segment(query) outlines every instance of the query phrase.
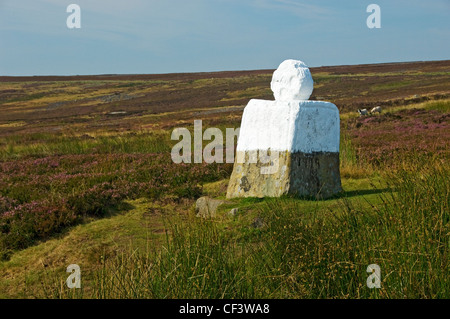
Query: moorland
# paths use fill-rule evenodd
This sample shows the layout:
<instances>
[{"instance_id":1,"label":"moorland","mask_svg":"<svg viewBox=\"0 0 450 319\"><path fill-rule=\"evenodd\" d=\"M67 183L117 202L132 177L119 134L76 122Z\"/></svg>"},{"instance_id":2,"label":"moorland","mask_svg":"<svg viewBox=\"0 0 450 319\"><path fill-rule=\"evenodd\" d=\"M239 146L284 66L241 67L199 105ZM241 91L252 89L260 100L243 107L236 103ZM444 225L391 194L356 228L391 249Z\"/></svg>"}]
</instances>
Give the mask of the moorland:
<instances>
[{"instance_id":1,"label":"moorland","mask_svg":"<svg viewBox=\"0 0 450 319\"><path fill-rule=\"evenodd\" d=\"M450 298L449 256L450 244L449 173L450 61L440 61L320 67L310 69L316 85L311 99L330 101L338 106L341 116L340 164L343 193L327 200L288 197L235 199L220 208L215 219L195 218L194 203L201 195L224 199L233 164L176 164L171 161L170 150L176 142L169 137L175 128L184 127L193 130L194 120L203 120L203 128L239 128L243 109L251 98L273 99L269 84L274 70L142 75L0 77L0 298ZM78 263L82 273L82 289L68 289L66 267ZM372 263L381 267L381 289L370 289L366 286L367 268ZM382 106L382 114L359 116L356 109ZM229 215L230 208L239 208L237 215Z\"/></svg>"}]
</instances>

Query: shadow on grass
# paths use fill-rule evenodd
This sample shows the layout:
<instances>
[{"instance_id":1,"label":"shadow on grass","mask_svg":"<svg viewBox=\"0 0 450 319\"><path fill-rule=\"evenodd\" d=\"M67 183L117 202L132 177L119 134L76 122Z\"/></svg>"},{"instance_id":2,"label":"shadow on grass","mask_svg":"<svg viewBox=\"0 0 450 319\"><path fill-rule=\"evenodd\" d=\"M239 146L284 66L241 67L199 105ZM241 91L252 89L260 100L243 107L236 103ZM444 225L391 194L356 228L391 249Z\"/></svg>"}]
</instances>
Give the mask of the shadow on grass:
<instances>
[{"instance_id":1,"label":"shadow on grass","mask_svg":"<svg viewBox=\"0 0 450 319\"><path fill-rule=\"evenodd\" d=\"M370 195L379 194L393 191L389 188L381 188L379 189L366 189L347 191L344 190L339 193L332 196L324 198L319 195L315 196L306 196L284 195L279 198L293 199L307 201L326 201L335 200L343 198L348 198L352 197ZM248 202L252 203L256 203L263 200L258 198L248 198ZM265 199L277 199L272 197L268 197Z\"/></svg>"},{"instance_id":2,"label":"shadow on grass","mask_svg":"<svg viewBox=\"0 0 450 319\"><path fill-rule=\"evenodd\" d=\"M19 248L3 248L3 250L0 249L0 262L6 262L10 260L13 254L21 250L26 249L30 247L39 245L47 241L54 239L60 240L69 235L73 228L79 225L85 225L95 221L107 218L111 218L118 215L128 213L126 212L130 211L135 208L135 206L127 202L124 201L114 206L105 207L105 211L100 214L97 214L86 216L81 215L77 221L69 225L64 226L59 229L51 234L43 238L36 238L31 241L27 246Z\"/></svg>"},{"instance_id":3,"label":"shadow on grass","mask_svg":"<svg viewBox=\"0 0 450 319\"><path fill-rule=\"evenodd\" d=\"M391 191L393 190L388 188L383 188L381 189L370 189L360 190L344 191L340 193L340 194L332 198L343 198L368 195L378 194Z\"/></svg>"}]
</instances>

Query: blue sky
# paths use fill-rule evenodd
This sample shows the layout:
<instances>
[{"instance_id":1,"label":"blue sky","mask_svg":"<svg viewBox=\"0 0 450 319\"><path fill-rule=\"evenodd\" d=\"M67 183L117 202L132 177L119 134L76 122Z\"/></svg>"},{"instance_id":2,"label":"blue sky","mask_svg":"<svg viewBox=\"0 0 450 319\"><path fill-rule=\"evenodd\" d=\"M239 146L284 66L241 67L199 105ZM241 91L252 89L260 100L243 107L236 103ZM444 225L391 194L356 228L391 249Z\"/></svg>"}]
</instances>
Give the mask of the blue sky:
<instances>
[{"instance_id":1,"label":"blue sky","mask_svg":"<svg viewBox=\"0 0 450 319\"><path fill-rule=\"evenodd\" d=\"M286 58L300 59L311 66L450 59L450 0L348 0L344 1L330 0L303 1L299 0L45 0L0 0L0 75L58 75L131 73L160 73L258 69L274 69ZM81 29L68 29L66 25L66 8L71 2L81 6ZM366 8L371 2L381 6L381 29L369 29L366 24L367 17Z\"/></svg>"}]
</instances>

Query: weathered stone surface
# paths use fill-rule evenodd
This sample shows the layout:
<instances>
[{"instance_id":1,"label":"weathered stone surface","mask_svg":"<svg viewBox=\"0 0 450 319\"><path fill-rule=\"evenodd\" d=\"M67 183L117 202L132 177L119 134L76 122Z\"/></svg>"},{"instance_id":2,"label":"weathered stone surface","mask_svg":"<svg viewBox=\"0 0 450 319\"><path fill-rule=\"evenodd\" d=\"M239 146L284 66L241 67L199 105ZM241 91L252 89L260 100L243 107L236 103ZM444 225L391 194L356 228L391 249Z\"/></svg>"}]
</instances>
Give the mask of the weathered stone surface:
<instances>
[{"instance_id":1,"label":"weathered stone surface","mask_svg":"<svg viewBox=\"0 0 450 319\"><path fill-rule=\"evenodd\" d=\"M207 196L205 196L198 199L197 199L195 207L196 215L198 217L208 218L212 218L216 217L217 210L219 206L226 202L221 200L213 199Z\"/></svg>"},{"instance_id":2,"label":"weathered stone surface","mask_svg":"<svg viewBox=\"0 0 450 319\"><path fill-rule=\"evenodd\" d=\"M302 153L297 153L291 154L290 183L288 193L289 194L300 196L312 196L320 198L328 198L342 191L339 166L339 153L329 153L317 152L312 154Z\"/></svg>"},{"instance_id":3,"label":"weathered stone surface","mask_svg":"<svg viewBox=\"0 0 450 319\"><path fill-rule=\"evenodd\" d=\"M273 174L261 174L261 168L268 165L258 160L256 163L250 163L248 151L243 154L237 156L244 156L246 162L242 163L235 163L227 191L227 198L244 197L279 197L283 195L308 196L323 198L328 198L342 191L339 168L339 153L324 153L318 152L310 154L300 152L294 153L284 152L280 152L277 160L273 161L273 166L275 169Z\"/></svg>"},{"instance_id":4,"label":"weathered stone surface","mask_svg":"<svg viewBox=\"0 0 450 319\"><path fill-rule=\"evenodd\" d=\"M303 100L308 100L313 91L313 80L309 69L305 63L301 61L289 59L282 62L274 73L271 82L271 88L274 94L275 99L280 101Z\"/></svg>"},{"instance_id":5,"label":"weathered stone surface","mask_svg":"<svg viewBox=\"0 0 450 319\"><path fill-rule=\"evenodd\" d=\"M275 169L273 174L261 174L261 169L269 165L258 159L256 163L250 163L252 156L251 152L237 152L237 158L241 157L245 160L240 163L237 160L234 165L227 191L227 198L244 197L278 197L286 193L289 188L289 176L290 160L291 158L288 152L280 152L275 164L274 162Z\"/></svg>"}]
</instances>

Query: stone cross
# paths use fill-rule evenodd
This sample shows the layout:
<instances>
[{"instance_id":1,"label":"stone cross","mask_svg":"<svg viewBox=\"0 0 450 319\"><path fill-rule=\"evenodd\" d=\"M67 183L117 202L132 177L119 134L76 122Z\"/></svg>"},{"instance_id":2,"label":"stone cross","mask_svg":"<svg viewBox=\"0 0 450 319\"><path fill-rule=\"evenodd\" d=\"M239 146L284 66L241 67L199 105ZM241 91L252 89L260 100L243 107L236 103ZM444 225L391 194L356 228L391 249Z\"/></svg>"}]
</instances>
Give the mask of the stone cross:
<instances>
[{"instance_id":1,"label":"stone cross","mask_svg":"<svg viewBox=\"0 0 450 319\"><path fill-rule=\"evenodd\" d=\"M273 74L271 86L276 101L252 99L244 109L237 147L237 154L227 192L227 198L242 197L276 197L287 195L328 198L342 191L339 167L339 145L340 141L339 112L336 106L330 102L308 100L313 90L313 80L309 69L303 61L285 60Z\"/></svg>"}]
</instances>

